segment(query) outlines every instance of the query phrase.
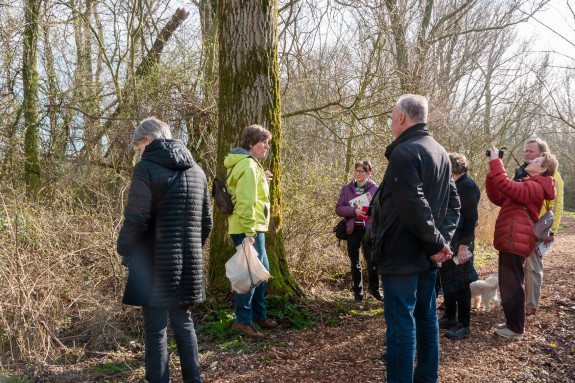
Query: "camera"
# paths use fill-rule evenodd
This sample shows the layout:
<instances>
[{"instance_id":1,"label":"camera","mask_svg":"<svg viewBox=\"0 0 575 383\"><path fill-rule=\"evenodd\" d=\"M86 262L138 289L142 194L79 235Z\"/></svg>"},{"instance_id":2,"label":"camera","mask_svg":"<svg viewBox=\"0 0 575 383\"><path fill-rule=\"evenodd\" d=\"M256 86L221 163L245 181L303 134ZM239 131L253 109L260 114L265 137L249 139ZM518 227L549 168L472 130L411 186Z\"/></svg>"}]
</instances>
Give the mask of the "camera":
<instances>
[{"instance_id":1,"label":"camera","mask_svg":"<svg viewBox=\"0 0 575 383\"><path fill-rule=\"evenodd\" d=\"M504 154L504 150L508 149L505 147L501 147L503 148L499 149L498 156L500 159L502 158ZM487 149L486 154L487 157L490 157L491 155L491 149Z\"/></svg>"}]
</instances>

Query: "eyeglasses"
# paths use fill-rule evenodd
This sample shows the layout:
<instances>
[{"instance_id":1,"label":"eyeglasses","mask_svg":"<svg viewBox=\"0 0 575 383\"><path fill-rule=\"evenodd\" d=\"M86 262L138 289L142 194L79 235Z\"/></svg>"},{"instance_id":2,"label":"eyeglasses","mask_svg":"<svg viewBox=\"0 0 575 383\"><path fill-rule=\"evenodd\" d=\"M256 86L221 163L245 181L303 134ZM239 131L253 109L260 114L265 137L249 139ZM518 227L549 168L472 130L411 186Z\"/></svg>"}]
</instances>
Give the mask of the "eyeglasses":
<instances>
[{"instance_id":1,"label":"eyeglasses","mask_svg":"<svg viewBox=\"0 0 575 383\"><path fill-rule=\"evenodd\" d=\"M358 172L359 174L362 173L368 173L366 171L362 170L355 170L356 175Z\"/></svg>"}]
</instances>

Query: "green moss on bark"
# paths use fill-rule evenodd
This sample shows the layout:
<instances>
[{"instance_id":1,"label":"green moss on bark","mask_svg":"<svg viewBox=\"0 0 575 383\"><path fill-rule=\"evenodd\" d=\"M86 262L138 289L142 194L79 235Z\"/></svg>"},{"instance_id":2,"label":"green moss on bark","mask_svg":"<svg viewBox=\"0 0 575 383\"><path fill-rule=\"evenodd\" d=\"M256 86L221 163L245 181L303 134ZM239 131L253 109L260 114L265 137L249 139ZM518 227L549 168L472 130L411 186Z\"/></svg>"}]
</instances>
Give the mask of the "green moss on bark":
<instances>
[{"instance_id":1,"label":"green moss on bark","mask_svg":"<svg viewBox=\"0 0 575 383\"><path fill-rule=\"evenodd\" d=\"M273 134L269 159L263 163L275 176L270 185L271 217L269 230L266 234L266 249L270 265L270 272L274 278L269 281L268 291L289 298L295 298L302 295L301 290L291 275L286 258L282 232L281 208L282 204L280 187L281 179L280 155L281 151L281 136L280 101L277 53L277 1L251 0L261 6L252 6L230 0L222 0L219 5L219 76L219 142L217 156L217 172L224 171L223 162L224 158L231 148L239 146L239 141L243 127L256 123L267 127ZM214 227L210 241L210 258L208 264L208 274L209 290L213 293L229 291L229 283L225 277L225 262L233 255L234 249L228 238L226 218L215 212ZM265 38L263 42L254 36L258 33ZM249 29L258 27L263 29L254 32ZM238 44L238 35L245 39Z\"/></svg>"}]
</instances>

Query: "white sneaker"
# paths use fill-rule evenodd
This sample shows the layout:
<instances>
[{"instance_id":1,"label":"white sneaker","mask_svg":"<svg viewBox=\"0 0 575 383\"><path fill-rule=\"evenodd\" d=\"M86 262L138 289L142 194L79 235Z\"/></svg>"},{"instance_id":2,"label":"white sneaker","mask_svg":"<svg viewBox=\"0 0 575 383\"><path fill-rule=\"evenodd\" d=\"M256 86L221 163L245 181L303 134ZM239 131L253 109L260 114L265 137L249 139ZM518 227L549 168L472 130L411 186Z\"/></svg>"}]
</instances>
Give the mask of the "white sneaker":
<instances>
[{"instance_id":1,"label":"white sneaker","mask_svg":"<svg viewBox=\"0 0 575 383\"><path fill-rule=\"evenodd\" d=\"M507 327L506 323L505 322L503 323L499 323L494 325L493 327L496 329L502 329Z\"/></svg>"},{"instance_id":2,"label":"white sneaker","mask_svg":"<svg viewBox=\"0 0 575 383\"><path fill-rule=\"evenodd\" d=\"M495 333L500 336L511 339L518 340L522 339L524 335L520 333L516 333L506 327L499 329L495 330Z\"/></svg>"}]
</instances>

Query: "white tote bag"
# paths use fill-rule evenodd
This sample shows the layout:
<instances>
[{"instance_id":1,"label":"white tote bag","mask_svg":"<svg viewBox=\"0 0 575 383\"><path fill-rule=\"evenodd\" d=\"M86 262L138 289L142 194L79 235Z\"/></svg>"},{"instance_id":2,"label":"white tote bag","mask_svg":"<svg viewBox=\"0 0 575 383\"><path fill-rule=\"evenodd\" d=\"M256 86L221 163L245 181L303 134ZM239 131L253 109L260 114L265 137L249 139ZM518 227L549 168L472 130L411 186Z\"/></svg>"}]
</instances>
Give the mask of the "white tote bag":
<instances>
[{"instance_id":1,"label":"white tote bag","mask_svg":"<svg viewBox=\"0 0 575 383\"><path fill-rule=\"evenodd\" d=\"M236 247L236 253L225 263L226 275L231 282L232 290L242 294L251 290L271 277L268 271L258 258L258 254L254 247L250 244L249 239L245 238L242 243Z\"/></svg>"}]
</instances>

